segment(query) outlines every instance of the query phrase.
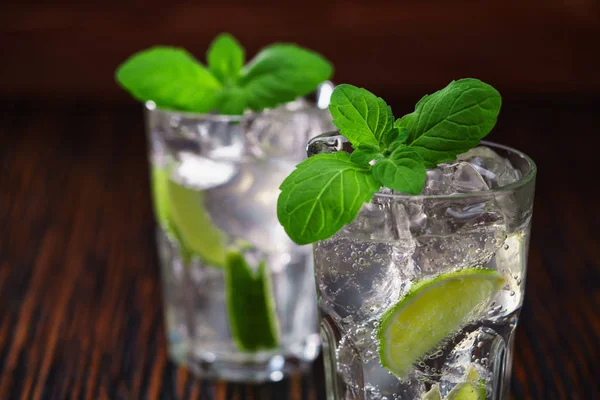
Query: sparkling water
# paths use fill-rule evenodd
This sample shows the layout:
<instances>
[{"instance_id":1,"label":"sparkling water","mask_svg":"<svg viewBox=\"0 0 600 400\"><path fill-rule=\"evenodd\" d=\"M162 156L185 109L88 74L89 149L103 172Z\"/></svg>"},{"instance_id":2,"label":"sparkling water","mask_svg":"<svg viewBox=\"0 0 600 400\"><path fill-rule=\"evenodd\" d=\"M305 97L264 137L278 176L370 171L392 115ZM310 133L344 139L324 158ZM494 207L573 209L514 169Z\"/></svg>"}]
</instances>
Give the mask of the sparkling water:
<instances>
[{"instance_id":1,"label":"sparkling water","mask_svg":"<svg viewBox=\"0 0 600 400\"><path fill-rule=\"evenodd\" d=\"M269 289L274 303L276 327L279 339L276 348L247 351L241 349L234 339L228 314L223 268L207 264L200 255L189 260L183 254L176 234L178 226L158 226L157 238L163 281L166 324L170 356L177 362L187 365L199 375L239 381L278 381L288 373L306 367L318 355L319 343L315 285L311 250L309 246L297 246L291 241L277 220L276 205L280 184L302 158L308 139L333 127L327 110L309 106L303 99L274 110L242 117L231 117L177 113L150 109L147 114L152 171L165 171L171 184L185 188L197 202L197 206L210 222L207 232L218 231L223 238L222 246L242 252L247 263L256 271L260 262L265 261L270 273ZM159 199L155 198L158 216ZM267 327L256 326L259 331Z\"/></svg>"},{"instance_id":2,"label":"sparkling water","mask_svg":"<svg viewBox=\"0 0 600 400\"><path fill-rule=\"evenodd\" d=\"M521 155L500 147L480 146L460 156L456 161L439 165L436 169L428 171L423 196L395 196L389 190L376 195L372 202L364 205L356 220L330 239L318 243L314 246L317 287L328 382L329 399L421 399L434 385L438 385L444 399L457 384L465 381L465 374L473 368L485 384L488 399L507 399L513 337L524 294L524 284L533 195L533 184L510 187L530 171L532 165ZM376 330L382 314L401 299L415 282L450 272L472 267L497 270L506 280L505 286L483 304L467 325L447 337L420 358L406 377L398 378L381 365ZM309 147L315 153L335 151L326 141L333 142L331 136L314 140ZM488 191L503 187L507 190Z\"/></svg>"}]
</instances>

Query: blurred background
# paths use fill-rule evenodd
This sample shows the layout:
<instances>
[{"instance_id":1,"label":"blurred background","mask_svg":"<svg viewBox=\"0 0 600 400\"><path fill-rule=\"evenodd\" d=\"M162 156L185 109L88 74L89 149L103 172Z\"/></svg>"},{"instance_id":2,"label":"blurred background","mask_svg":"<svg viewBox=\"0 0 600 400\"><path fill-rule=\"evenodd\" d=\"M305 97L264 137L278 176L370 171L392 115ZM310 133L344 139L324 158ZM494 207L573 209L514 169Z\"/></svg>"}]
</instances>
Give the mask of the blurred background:
<instances>
[{"instance_id":1,"label":"blurred background","mask_svg":"<svg viewBox=\"0 0 600 400\"><path fill-rule=\"evenodd\" d=\"M248 58L273 41L294 42L320 52L335 64L334 82L361 85L387 100L397 116L410 112L418 99L460 77L477 77L495 86L503 96L504 104L497 127L489 139L519 148L532 156L539 166L526 299L518 332L512 394L518 399L589 399L595 396L600 372L600 291L599 214L590 188L596 181L600 95L600 3L596 0L544 0L456 1L426 0L353 2L213 1L106 1L86 3L72 0L9 0L0 7L0 346L0 399L191 398L323 398L321 372L273 387L250 388L196 382L187 371L177 368L166 359L159 276L154 247L154 224L150 204L146 148L141 107L114 83L114 71L131 53L158 44L185 47L202 61L210 41L220 32L231 32L245 46Z\"/></svg>"},{"instance_id":2,"label":"blurred background","mask_svg":"<svg viewBox=\"0 0 600 400\"><path fill-rule=\"evenodd\" d=\"M73 99L134 104L114 83L113 74L116 66L135 51L157 44L182 46L201 59L211 40L220 32L227 31L240 39L250 55L274 40L292 42L317 50L331 60L337 68L336 81L361 85L384 96L416 96L441 87L457 77L476 76L490 82L504 94L597 94L600 90L597 57L600 33L600 4L593 0L418 1L360 2L341 1L299 2L254 1L246 3L231 0L209 1L108 1L85 4L70 0L37 2L26 0L4 4L0 19L2 70L0 84L3 96L69 101Z\"/></svg>"}]
</instances>

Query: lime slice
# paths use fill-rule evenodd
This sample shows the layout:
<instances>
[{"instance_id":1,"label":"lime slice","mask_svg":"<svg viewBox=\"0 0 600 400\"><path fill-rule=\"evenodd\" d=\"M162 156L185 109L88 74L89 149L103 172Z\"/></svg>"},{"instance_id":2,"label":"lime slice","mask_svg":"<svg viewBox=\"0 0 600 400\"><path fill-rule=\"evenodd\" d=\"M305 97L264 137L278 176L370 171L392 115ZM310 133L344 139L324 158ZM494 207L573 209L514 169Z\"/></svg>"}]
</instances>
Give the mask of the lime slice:
<instances>
[{"instance_id":1,"label":"lime slice","mask_svg":"<svg viewBox=\"0 0 600 400\"><path fill-rule=\"evenodd\" d=\"M427 393L425 393L421 399L422 400L442 400L441 391L440 393L439 385L435 384Z\"/></svg>"},{"instance_id":2,"label":"lime slice","mask_svg":"<svg viewBox=\"0 0 600 400\"><path fill-rule=\"evenodd\" d=\"M472 364L464 376L464 382L459 383L448 393L447 400L485 400L486 396L486 386L484 381L480 380L479 375Z\"/></svg>"},{"instance_id":3,"label":"lime slice","mask_svg":"<svg viewBox=\"0 0 600 400\"><path fill-rule=\"evenodd\" d=\"M380 343L379 352L382 365L399 378L404 378L410 371L415 362L438 345L447 336L459 330L472 319L476 318L495 293L504 285L505 281L498 271L472 268L468 268L459 271L443 274L433 279L421 281L415 284L403 298L381 316L377 334Z\"/></svg>"},{"instance_id":4,"label":"lime slice","mask_svg":"<svg viewBox=\"0 0 600 400\"><path fill-rule=\"evenodd\" d=\"M225 274L225 289L229 324L234 341L241 350L250 352L259 350L276 348L279 343L279 337L276 314L269 271L264 262L260 262L256 275L252 270L240 252L229 252L226 257Z\"/></svg>"},{"instance_id":5,"label":"lime slice","mask_svg":"<svg viewBox=\"0 0 600 400\"><path fill-rule=\"evenodd\" d=\"M202 192L181 185L169 179L168 171L155 167L152 172L152 182L155 212L159 224L179 241L184 257L194 255L198 256L202 261L213 266L221 267L225 264L224 235L212 222L204 207L204 200Z\"/></svg>"}]
</instances>

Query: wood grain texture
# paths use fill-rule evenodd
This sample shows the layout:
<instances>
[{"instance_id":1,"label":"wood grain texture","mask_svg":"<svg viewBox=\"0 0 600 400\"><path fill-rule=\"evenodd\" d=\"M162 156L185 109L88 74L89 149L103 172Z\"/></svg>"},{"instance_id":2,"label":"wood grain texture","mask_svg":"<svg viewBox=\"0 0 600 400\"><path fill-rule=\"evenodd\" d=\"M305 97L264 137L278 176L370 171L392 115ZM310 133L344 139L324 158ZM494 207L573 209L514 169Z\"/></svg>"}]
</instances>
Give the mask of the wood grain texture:
<instances>
[{"instance_id":1,"label":"wood grain texture","mask_svg":"<svg viewBox=\"0 0 600 400\"><path fill-rule=\"evenodd\" d=\"M335 81L364 86L381 95L403 92L418 95L423 86L428 90L435 89L458 77L472 76L490 82L503 93L600 93L600 57L596 50L600 41L600 3L594 0L514 0L492 1L459 0L450 2L442 0L412 1L367 1L287 2L262 0L245 3L237 0L171 1L126 1L108 0L100 2L12 0L2 7L0 14L0 93L12 96L35 96L59 100L72 96L133 103L116 85L113 78L115 68L134 52L159 44L185 47L202 60L210 42L219 32L228 31L240 38L250 57L264 46L275 41L289 41L318 50L336 65Z\"/></svg>"},{"instance_id":2,"label":"wood grain texture","mask_svg":"<svg viewBox=\"0 0 600 400\"><path fill-rule=\"evenodd\" d=\"M311 373L271 385L252 386L195 380L187 371L172 364L166 357L160 285L150 204L145 142L140 107L108 107L85 103L43 106L26 102L0 103L0 362L0 400L83 399L271 399L324 400L322 367L318 362ZM539 170L525 302L518 328L512 389L515 399L599 399L600 355L600 216L597 198L587 187L597 182L597 135L599 99L505 98L503 115L490 139L520 148L537 160ZM396 112L408 111L412 101L391 101Z\"/></svg>"}]
</instances>

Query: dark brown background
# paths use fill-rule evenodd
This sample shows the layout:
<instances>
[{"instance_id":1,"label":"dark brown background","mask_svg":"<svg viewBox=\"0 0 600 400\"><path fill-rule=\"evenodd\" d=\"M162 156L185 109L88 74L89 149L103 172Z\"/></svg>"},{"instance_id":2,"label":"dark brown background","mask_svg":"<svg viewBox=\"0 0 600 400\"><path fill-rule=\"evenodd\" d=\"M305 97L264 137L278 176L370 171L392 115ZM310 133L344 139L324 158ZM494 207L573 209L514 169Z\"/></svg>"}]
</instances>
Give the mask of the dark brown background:
<instances>
[{"instance_id":1,"label":"dark brown background","mask_svg":"<svg viewBox=\"0 0 600 400\"><path fill-rule=\"evenodd\" d=\"M73 1L23 1L0 4L0 399L323 399L323 382L318 362L311 374L271 385L249 386L197 381L184 368L177 368L166 359L158 269L155 253L142 120L139 106L115 85L112 74L117 65L133 52L158 43L185 47L200 58L215 34L226 30L237 36L251 55L271 41L293 41L321 52L336 64L335 81L362 85L387 99L397 115L408 112L417 99L459 77L474 76L493 84L504 96L503 112L491 139L520 148L535 159L539 167L526 297L518 330L512 389L515 399L600 399L600 215L596 196L600 95L600 3L592 0L467 1L341 2L254 2L247 6L231 0L203 2L109 1L86 4Z\"/></svg>"}]
</instances>

